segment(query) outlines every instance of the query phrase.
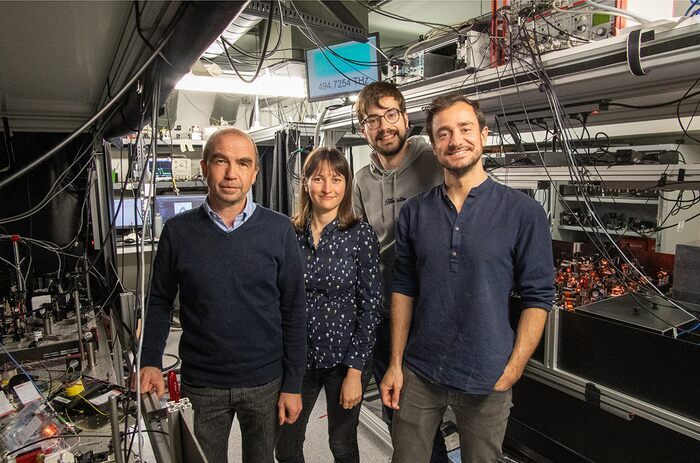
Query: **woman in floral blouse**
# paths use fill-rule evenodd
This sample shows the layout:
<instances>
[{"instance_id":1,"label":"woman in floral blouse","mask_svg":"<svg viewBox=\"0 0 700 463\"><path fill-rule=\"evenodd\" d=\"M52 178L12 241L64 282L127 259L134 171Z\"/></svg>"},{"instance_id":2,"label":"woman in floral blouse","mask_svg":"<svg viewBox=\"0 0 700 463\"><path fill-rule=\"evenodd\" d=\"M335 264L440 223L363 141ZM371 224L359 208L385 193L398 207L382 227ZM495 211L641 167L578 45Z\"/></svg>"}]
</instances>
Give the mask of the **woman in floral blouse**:
<instances>
[{"instance_id":1,"label":"woman in floral blouse","mask_svg":"<svg viewBox=\"0 0 700 463\"><path fill-rule=\"evenodd\" d=\"M370 376L370 363L382 299L378 240L370 225L354 218L351 202L352 179L349 166L343 154L336 149L318 148L308 155L303 168L303 184L298 213L293 219L304 264L307 306L307 368L302 387L303 411L295 424L283 426L276 450L276 458L280 463L304 462L303 449L306 426L321 388L325 388L327 407L330 447L336 463L358 462L357 428L362 397Z\"/></svg>"}]
</instances>

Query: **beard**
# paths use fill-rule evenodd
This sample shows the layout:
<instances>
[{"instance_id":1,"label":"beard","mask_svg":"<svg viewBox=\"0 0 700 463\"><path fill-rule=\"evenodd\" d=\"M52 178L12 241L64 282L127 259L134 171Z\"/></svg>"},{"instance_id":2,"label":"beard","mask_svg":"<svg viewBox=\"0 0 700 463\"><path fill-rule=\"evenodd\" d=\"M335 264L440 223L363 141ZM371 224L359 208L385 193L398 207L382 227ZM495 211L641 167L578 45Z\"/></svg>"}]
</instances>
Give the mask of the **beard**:
<instances>
[{"instance_id":1,"label":"beard","mask_svg":"<svg viewBox=\"0 0 700 463\"><path fill-rule=\"evenodd\" d=\"M481 153L477 154L471 159L470 159L466 165L452 166L447 163L440 162L443 168L451 173L456 176L461 176L469 172L477 163L482 162Z\"/></svg>"},{"instance_id":2,"label":"beard","mask_svg":"<svg viewBox=\"0 0 700 463\"><path fill-rule=\"evenodd\" d=\"M391 157L399 153L403 148L406 143L408 136L406 132L402 134L397 131L395 132L398 142L395 146L381 147L378 143L373 147L375 152L380 155L387 157Z\"/></svg>"}]
</instances>

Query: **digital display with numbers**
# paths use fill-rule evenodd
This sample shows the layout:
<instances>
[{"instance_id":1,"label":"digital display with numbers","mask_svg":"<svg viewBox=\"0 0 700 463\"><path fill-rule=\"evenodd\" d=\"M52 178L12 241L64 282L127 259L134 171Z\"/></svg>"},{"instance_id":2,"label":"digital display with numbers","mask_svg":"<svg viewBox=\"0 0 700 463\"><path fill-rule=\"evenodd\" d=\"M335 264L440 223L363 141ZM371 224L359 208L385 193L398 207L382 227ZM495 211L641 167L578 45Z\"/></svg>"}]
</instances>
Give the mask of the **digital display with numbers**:
<instances>
[{"instance_id":1,"label":"digital display with numbers","mask_svg":"<svg viewBox=\"0 0 700 463\"><path fill-rule=\"evenodd\" d=\"M360 92L362 88L370 83L380 80L380 67L378 61L378 36L374 34L368 37L367 42L352 41L321 48L306 51L306 62L308 97L310 101L316 101L327 100Z\"/></svg>"}]
</instances>

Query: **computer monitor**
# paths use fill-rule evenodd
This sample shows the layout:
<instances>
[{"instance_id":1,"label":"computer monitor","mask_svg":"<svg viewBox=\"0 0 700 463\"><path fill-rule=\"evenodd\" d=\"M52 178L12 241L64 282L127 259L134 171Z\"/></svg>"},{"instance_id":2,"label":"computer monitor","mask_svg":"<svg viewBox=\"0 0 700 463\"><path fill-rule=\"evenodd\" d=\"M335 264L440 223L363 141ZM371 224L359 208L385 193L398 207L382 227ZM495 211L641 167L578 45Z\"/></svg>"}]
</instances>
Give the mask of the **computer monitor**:
<instances>
[{"instance_id":1,"label":"computer monitor","mask_svg":"<svg viewBox=\"0 0 700 463\"><path fill-rule=\"evenodd\" d=\"M331 99L360 92L364 86L381 79L381 73L377 50L379 46L378 34L371 34L366 42L352 41L306 51L306 65L308 97L309 101L318 101Z\"/></svg>"},{"instance_id":2,"label":"computer monitor","mask_svg":"<svg viewBox=\"0 0 700 463\"><path fill-rule=\"evenodd\" d=\"M155 177L157 181L168 181L172 179L172 158L157 158L156 161L155 170L153 167L153 162L150 158L148 161L148 169Z\"/></svg>"},{"instance_id":3,"label":"computer monitor","mask_svg":"<svg viewBox=\"0 0 700 463\"><path fill-rule=\"evenodd\" d=\"M114 199L114 207L113 211L117 214L115 219L114 226L118 230L134 229L143 225L142 208L142 203L141 198L128 197L124 197L122 202L120 199Z\"/></svg>"},{"instance_id":4,"label":"computer monitor","mask_svg":"<svg viewBox=\"0 0 700 463\"><path fill-rule=\"evenodd\" d=\"M178 214L183 212L200 206L204 201L206 197L206 194L184 194L180 195L172 195L156 196L156 207L164 223L169 219Z\"/></svg>"}]
</instances>

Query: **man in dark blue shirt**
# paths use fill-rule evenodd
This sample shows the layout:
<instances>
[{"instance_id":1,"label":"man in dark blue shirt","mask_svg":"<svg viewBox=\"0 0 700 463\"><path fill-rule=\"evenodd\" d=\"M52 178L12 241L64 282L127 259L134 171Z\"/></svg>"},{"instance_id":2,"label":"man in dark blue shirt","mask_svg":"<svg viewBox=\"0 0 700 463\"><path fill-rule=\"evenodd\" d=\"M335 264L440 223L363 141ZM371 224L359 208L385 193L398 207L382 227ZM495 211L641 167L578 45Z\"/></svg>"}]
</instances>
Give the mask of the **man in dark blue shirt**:
<instances>
[{"instance_id":1,"label":"man in dark blue shirt","mask_svg":"<svg viewBox=\"0 0 700 463\"><path fill-rule=\"evenodd\" d=\"M390 366L381 384L382 401L395 410L392 437L394 448L393 463L428 462L434 433L448 405L456 414L463 462L498 461L511 405L511 387L520 377L541 336L554 295L551 235L543 208L528 196L492 181L484 171L481 156L488 133L484 117L477 104L458 94L436 98L427 111L427 129L437 159L444 168L445 183L408 200L401 209L396 232L396 261L392 299L392 356ZM509 324L509 294L514 290L521 295L523 308L515 335Z\"/></svg>"},{"instance_id":2,"label":"man in dark blue shirt","mask_svg":"<svg viewBox=\"0 0 700 463\"><path fill-rule=\"evenodd\" d=\"M369 164L358 171L354 179L353 204L356 215L363 218L372 226L379 239L381 275L384 294L384 303L380 310L382 318L376 330L376 342L372 356L373 373L376 383L380 383L388 368L391 355L390 314L391 290L395 257L395 231L400 207L406 199L424 192L441 183L443 179L442 168L436 160L431 147L420 135L408 137L410 129L404 96L393 84L386 82L374 82L363 88L358 97L355 109L361 132L372 150ZM433 450L430 463L450 463L442 433L439 429L435 434ZM386 406L382 408L383 418L391 431L393 410Z\"/></svg>"}]
</instances>

